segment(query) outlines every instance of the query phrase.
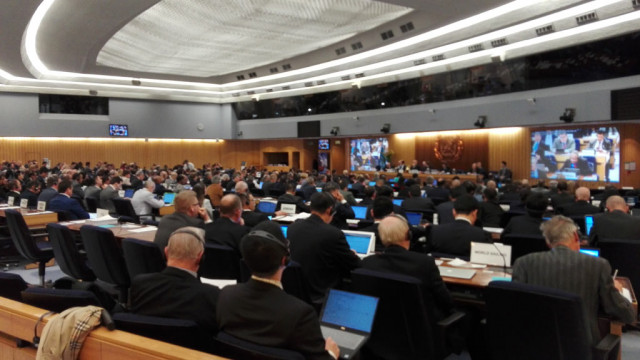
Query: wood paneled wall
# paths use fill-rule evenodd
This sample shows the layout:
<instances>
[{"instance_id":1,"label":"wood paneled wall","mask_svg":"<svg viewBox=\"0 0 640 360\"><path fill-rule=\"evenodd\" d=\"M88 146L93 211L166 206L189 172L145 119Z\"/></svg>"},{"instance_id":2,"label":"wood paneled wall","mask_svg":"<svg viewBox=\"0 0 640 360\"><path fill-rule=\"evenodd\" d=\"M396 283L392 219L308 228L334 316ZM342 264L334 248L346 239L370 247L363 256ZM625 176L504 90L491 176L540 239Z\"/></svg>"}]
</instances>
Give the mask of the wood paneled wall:
<instances>
[{"instance_id":1,"label":"wood paneled wall","mask_svg":"<svg viewBox=\"0 0 640 360\"><path fill-rule=\"evenodd\" d=\"M488 162L490 170L500 170L502 161L507 161L507 167L512 170L514 179L520 179L529 178L530 174L530 159L528 155L531 147L530 133L528 129L524 128L515 128L511 129L496 129L488 133L488 144L489 154Z\"/></svg>"}]
</instances>

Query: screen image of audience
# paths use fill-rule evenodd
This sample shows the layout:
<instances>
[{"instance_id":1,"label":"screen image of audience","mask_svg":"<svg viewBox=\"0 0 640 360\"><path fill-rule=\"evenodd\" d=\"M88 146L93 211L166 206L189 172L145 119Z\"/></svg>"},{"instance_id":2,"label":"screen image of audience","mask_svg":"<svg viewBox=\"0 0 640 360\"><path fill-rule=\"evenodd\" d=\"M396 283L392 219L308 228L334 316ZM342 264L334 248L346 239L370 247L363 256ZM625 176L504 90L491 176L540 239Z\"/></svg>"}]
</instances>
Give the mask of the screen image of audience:
<instances>
[{"instance_id":1,"label":"screen image of audience","mask_svg":"<svg viewBox=\"0 0 640 360\"><path fill-rule=\"evenodd\" d=\"M562 178L576 180L618 182L620 178L620 166L619 133L616 127L585 128L581 128L540 131L533 131L531 139L531 177L538 179L553 179Z\"/></svg>"},{"instance_id":2,"label":"screen image of audience","mask_svg":"<svg viewBox=\"0 0 640 360\"><path fill-rule=\"evenodd\" d=\"M376 138L372 139L355 139L350 141L350 165L351 171L375 171L385 168L387 161L385 155L389 148L388 140L385 138Z\"/></svg>"}]
</instances>

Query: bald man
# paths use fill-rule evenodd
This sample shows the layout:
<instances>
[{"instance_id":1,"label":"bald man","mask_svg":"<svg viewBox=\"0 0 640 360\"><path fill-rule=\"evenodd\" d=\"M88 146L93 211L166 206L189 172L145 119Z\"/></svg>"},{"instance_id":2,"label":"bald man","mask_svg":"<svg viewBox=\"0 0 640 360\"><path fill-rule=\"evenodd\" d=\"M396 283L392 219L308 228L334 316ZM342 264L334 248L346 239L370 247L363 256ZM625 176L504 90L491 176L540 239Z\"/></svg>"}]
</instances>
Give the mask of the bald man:
<instances>
[{"instance_id":1,"label":"bald man","mask_svg":"<svg viewBox=\"0 0 640 360\"><path fill-rule=\"evenodd\" d=\"M580 216L599 213L599 208L590 204L590 190L585 187L579 187L575 192L575 202L567 203L561 205L560 210L564 216Z\"/></svg>"},{"instance_id":2,"label":"bald man","mask_svg":"<svg viewBox=\"0 0 640 360\"><path fill-rule=\"evenodd\" d=\"M598 241L602 239L631 239L640 241L640 218L630 215L628 206L623 198L617 195L609 197L606 202L606 206L607 212L594 216L594 221L589 238L589 242L591 246L597 246Z\"/></svg>"},{"instance_id":3,"label":"bald man","mask_svg":"<svg viewBox=\"0 0 640 360\"><path fill-rule=\"evenodd\" d=\"M250 231L250 227L245 226L243 216L242 218L243 208L241 199L236 194L227 194L221 200L219 209L221 217L212 223L206 225L205 229L206 233L205 238L207 242L228 246L235 250L240 255L240 241L244 235Z\"/></svg>"},{"instance_id":4,"label":"bald man","mask_svg":"<svg viewBox=\"0 0 640 360\"><path fill-rule=\"evenodd\" d=\"M130 292L132 312L137 314L189 320L193 320L208 334L214 335L218 329L216 318L216 308L220 291L218 287L202 283L197 275L200 262L204 252L204 230L196 227L184 227L177 230L170 235L167 246L164 250L167 260L167 267L161 272L136 276L132 281Z\"/></svg>"}]
</instances>

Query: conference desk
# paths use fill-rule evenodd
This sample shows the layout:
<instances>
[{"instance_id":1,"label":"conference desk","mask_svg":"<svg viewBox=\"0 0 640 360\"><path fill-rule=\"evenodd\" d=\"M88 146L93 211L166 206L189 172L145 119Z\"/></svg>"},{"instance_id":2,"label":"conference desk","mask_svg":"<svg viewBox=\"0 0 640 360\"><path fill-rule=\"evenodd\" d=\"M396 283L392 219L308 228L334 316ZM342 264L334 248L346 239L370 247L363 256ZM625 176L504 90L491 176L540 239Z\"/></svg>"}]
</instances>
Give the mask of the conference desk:
<instances>
[{"instance_id":1,"label":"conference desk","mask_svg":"<svg viewBox=\"0 0 640 360\"><path fill-rule=\"evenodd\" d=\"M172 204L168 205L166 205L158 209L158 212L160 216L164 216L172 214L175 212L175 206Z\"/></svg>"},{"instance_id":2,"label":"conference desk","mask_svg":"<svg viewBox=\"0 0 640 360\"><path fill-rule=\"evenodd\" d=\"M106 224L95 224L85 220L76 220L78 221L61 222L60 224L67 226L71 231L79 232L81 227L85 225L92 225L106 228L112 231L117 240L121 240L125 238L133 238L146 241L153 242L155 235L157 231L157 227L149 225L127 224L120 224L116 225Z\"/></svg>"},{"instance_id":3,"label":"conference desk","mask_svg":"<svg viewBox=\"0 0 640 360\"><path fill-rule=\"evenodd\" d=\"M58 215L56 212L48 211L44 211L7 206L2 206L4 207L0 207L0 217L6 217L5 210L12 209L19 210L22 215L26 223L29 228L40 227L45 227L47 223L58 222Z\"/></svg>"}]
</instances>

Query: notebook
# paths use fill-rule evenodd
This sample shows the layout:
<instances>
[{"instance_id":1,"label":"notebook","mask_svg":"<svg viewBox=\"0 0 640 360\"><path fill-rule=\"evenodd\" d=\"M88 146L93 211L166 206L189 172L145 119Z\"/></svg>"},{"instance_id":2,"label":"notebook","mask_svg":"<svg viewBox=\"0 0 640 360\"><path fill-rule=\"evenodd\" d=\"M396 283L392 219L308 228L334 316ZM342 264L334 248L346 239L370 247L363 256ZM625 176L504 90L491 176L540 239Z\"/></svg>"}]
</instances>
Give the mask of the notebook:
<instances>
[{"instance_id":1,"label":"notebook","mask_svg":"<svg viewBox=\"0 0 640 360\"><path fill-rule=\"evenodd\" d=\"M585 231L587 236L590 235L591 229L593 225L593 216L591 215L585 215Z\"/></svg>"},{"instance_id":2,"label":"notebook","mask_svg":"<svg viewBox=\"0 0 640 360\"><path fill-rule=\"evenodd\" d=\"M360 258L365 257L375 251L375 234L372 232L355 231L347 230L343 230L346 239L351 249L355 251Z\"/></svg>"},{"instance_id":3,"label":"notebook","mask_svg":"<svg viewBox=\"0 0 640 360\"><path fill-rule=\"evenodd\" d=\"M128 189L126 190L125 191L125 196L123 197L128 198L132 198L134 194L135 190L133 189Z\"/></svg>"},{"instance_id":4,"label":"notebook","mask_svg":"<svg viewBox=\"0 0 640 360\"><path fill-rule=\"evenodd\" d=\"M338 344L340 351L340 357L344 359L349 359L353 357L370 336L373 323L378 302L378 298L365 295L332 289L330 289L321 311L320 321L321 329L324 338L330 337Z\"/></svg>"},{"instance_id":5,"label":"notebook","mask_svg":"<svg viewBox=\"0 0 640 360\"><path fill-rule=\"evenodd\" d=\"M173 204L175 196L175 193L171 192L165 192L163 196L163 201L164 199L165 204Z\"/></svg>"},{"instance_id":6,"label":"notebook","mask_svg":"<svg viewBox=\"0 0 640 360\"><path fill-rule=\"evenodd\" d=\"M438 266L439 271L441 276L445 277L449 277L463 279L471 279L475 274L477 270L469 269L463 269L451 267Z\"/></svg>"},{"instance_id":7,"label":"notebook","mask_svg":"<svg viewBox=\"0 0 640 360\"><path fill-rule=\"evenodd\" d=\"M421 225L420 224L420 223L422 219L422 213L410 212L405 212L405 214L407 218L408 223L413 226Z\"/></svg>"},{"instance_id":8,"label":"notebook","mask_svg":"<svg viewBox=\"0 0 640 360\"><path fill-rule=\"evenodd\" d=\"M367 206L352 206L352 208L355 214L355 218L358 219L362 220L366 219Z\"/></svg>"}]
</instances>

